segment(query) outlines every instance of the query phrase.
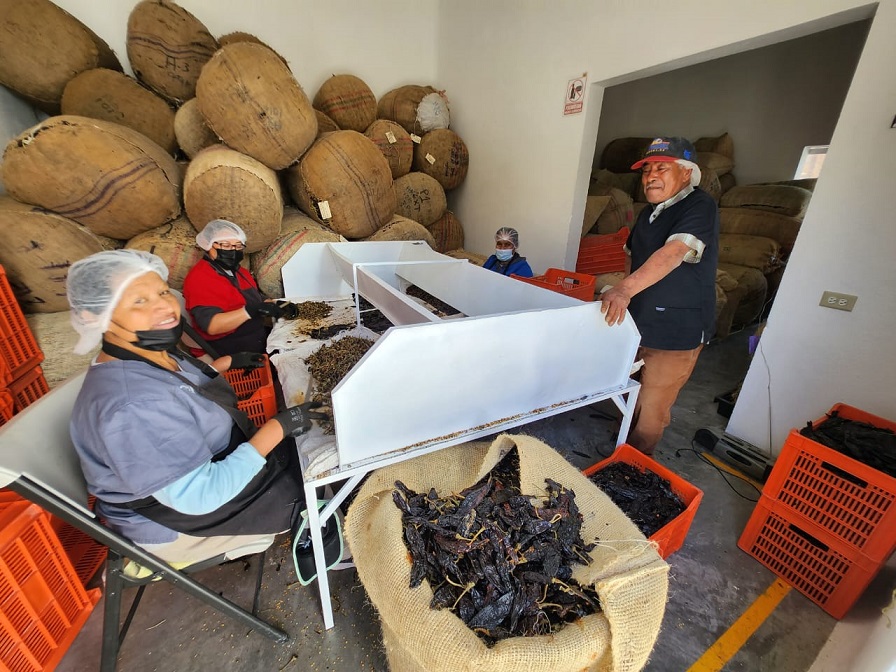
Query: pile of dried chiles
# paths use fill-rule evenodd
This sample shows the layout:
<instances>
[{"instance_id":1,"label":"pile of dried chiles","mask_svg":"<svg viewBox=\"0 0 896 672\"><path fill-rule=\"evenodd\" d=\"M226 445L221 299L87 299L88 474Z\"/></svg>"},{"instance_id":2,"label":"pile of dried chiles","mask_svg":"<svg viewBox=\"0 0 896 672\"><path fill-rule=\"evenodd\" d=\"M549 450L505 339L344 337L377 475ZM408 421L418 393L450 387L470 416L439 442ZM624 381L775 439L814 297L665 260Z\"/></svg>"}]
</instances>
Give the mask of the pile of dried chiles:
<instances>
[{"instance_id":1,"label":"pile of dried chiles","mask_svg":"<svg viewBox=\"0 0 896 672\"><path fill-rule=\"evenodd\" d=\"M307 357L305 361L312 376L316 383L316 390L312 400L321 402L327 407L331 406L330 394L337 384L371 347L374 342L367 339L351 336L346 336L331 343L320 347L316 352ZM325 433L333 433L333 423L325 420L319 423Z\"/></svg>"},{"instance_id":2,"label":"pile of dried chiles","mask_svg":"<svg viewBox=\"0 0 896 672\"><path fill-rule=\"evenodd\" d=\"M362 297L355 296L361 316L361 322L363 326L378 334L382 334L394 325L380 310L375 308L371 303Z\"/></svg>"},{"instance_id":3,"label":"pile of dried chiles","mask_svg":"<svg viewBox=\"0 0 896 672\"><path fill-rule=\"evenodd\" d=\"M842 418L837 411L832 411L824 421L813 427L811 423L801 430L800 434L827 447L891 476L896 477L896 435L892 430L875 426L869 423Z\"/></svg>"},{"instance_id":4,"label":"pile of dried chiles","mask_svg":"<svg viewBox=\"0 0 896 672\"><path fill-rule=\"evenodd\" d=\"M682 499L671 490L669 481L648 470L642 471L632 465L622 462L613 462L588 478L609 496L614 503L631 519L645 536L649 537L687 509Z\"/></svg>"},{"instance_id":5,"label":"pile of dried chiles","mask_svg":"<svg viewBox=\"0 0 896 672\"><path fill-rule=\"evenodd\" d=\"M307 335L316 340L325 340L354 325L350 324L339 324L326 326L321 323L331 314L333 309L332 305L325 302L313 301L307 301L296 304L298 311L296 319L296 325L292 330L295 335Z\"/></svg>"},{"instance_id":6,"label":"pile of dried chiles","mask_svg":"<svg viewBox=\"0 0 896 672\"><path fill-rule=\"evenodd\" d=\"M423 290L415 285L410 285L405 292L409 296L415 297L424 301L434 309L436 315L441 316L461 315L461 311Z\"/></svg>"},{"instance_id":7,"label":"pile of dried chiles","mask_svg":"<svg viewBox=\"0 0 896 672\"><path fill-rule=\"evenodd\" d=\"M588 564L594 544L585 544L581 536L582 517L576 505L574 492L550 479L545 479L547 497L542 502L520 492L519 455L514 448L485 478L460 493L441 498L433 488L427 493L416 493L397 480L392 499L403 513L404 539L412 558L410 588L418 587L425 578L433 590L432 609L449 608L489 646L507 637L544 635L562 628L564 624L600 610L599 598L592 586L582 586L571 578L573 563Z\"/></svg>"}]
</instances>

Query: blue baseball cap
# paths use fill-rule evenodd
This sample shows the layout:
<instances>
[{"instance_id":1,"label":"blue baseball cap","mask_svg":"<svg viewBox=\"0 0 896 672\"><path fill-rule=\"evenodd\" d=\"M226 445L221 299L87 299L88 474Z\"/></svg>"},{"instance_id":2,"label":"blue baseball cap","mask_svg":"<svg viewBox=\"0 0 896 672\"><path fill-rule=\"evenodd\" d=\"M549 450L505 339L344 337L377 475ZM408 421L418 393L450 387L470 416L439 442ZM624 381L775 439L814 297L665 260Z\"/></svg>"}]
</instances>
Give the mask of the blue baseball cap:
<instances>
[{"instance_id":1,"label":"blue baseball cap","mask_svg":"<svg viewBox=\"0 0 896 672\"><path fill-rule=\"evenodd\" d=\"M696 162L696 150L690 141L682 137L654 138L641 159L630 167L634 170L640 169L646 162L673 162L679 159Z\"/></svg>"}]
</instances>

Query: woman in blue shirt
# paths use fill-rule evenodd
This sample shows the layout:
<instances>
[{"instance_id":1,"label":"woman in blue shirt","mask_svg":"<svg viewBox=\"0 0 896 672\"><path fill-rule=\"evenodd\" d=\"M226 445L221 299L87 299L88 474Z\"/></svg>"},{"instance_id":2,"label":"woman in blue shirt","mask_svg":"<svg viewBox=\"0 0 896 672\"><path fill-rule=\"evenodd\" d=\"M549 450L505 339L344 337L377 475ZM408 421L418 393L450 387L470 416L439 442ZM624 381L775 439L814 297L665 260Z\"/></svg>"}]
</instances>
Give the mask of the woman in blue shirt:
<instances>
[{"instance_id":1,"label":"woman in blue shirt","mask_svg":"<svg viewBox=\"0 0 896 672\"><path fill-rule=\"evenodd\" d=\"M531 278L534 274L525 257L520 256L517 251L519 244L519 235L516 229L509 227L502 227L495 233L496 248L495 253L488 258L483 267L507 276L514 275Z\"/></svg>"}]
</instances>

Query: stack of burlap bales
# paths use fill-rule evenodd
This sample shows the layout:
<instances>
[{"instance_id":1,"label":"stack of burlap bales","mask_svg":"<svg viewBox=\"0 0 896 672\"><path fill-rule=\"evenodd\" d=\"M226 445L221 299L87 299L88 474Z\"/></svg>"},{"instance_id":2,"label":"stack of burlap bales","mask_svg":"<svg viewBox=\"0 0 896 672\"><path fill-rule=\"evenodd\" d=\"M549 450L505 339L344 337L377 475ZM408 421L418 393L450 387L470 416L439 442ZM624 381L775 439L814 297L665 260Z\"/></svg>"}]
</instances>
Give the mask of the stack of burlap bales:
<instances>
[{"instance_id":1,"label":"stack of burlap bales","mask_svg":"<svg viewBox=\"0 0 896 672\"><path fill-rule=\"evenodd\" d=\"M463 248L463 226L448 209L446 193L465 180L469 160L466 144L449 126L449 111L445 94L427 86L401 86L386 93L378 100L363 80L351 74L333 75L309 98L283 57L249 33L232 33L216 39L198 18L170 0L144 0L133 7L127 23L127 58L134 77L127 75L108 45L79 21L48 0L32 0L0 7L0 82L51 116L9 141L3 155L2 178L7 195L0 200L0 222L6 229L0 245L0 257L23 308L30 313L66 312L65 281L70 264L99 250L125 246L154 252L170 267L170 285L179 290L186 273L201 256L194 237L212 218L236 221L248 234L247 261L267 295L282 296L281 266L305 243L350 240L423 240L439 252Z\"/></svg>"}]
</instances>

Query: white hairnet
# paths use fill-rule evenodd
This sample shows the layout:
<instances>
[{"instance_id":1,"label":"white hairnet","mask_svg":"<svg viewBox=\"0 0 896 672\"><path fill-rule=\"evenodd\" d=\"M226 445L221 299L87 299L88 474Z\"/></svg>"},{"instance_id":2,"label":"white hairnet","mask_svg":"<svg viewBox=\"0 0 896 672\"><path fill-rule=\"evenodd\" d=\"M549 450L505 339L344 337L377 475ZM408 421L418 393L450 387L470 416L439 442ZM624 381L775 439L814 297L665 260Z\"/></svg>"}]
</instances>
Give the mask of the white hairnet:
<instances>
[{"instance_id":1,"label":"white hairnet","mask_svg":"<svg viewBox=\"0 0 896 672\"><path fill-rule=\"evenodd\" d=\"M209 222L196 237L197 245L204 250L207 251L211 249L213 244L219 241L237 239L245 246L247 240L245 232L236 224L227 220L220 219L216 219Z\"/></svg>"},{"instance_id":2,"label":"white hairnet","mask_svg":"<svg viewBox=\"0 0 896 672\"><path fill-rule=\"evenodd\" d=\"M112 314L126 287L135 279L149 272L154 272L167 282L168 268L159 257L148 252L134 249L122 249L96 253L76 262L70 267L66 283L67 298L69 303L71 324L80 337L74 349L75 354L86 354L100 342L104 332L108 329Z\"/></svg>"},{"instance_id":3,"label":"white hairnet","mask_svg":"<svg viewBox=\"0 0 896 672\"><path fill-rule=\"evenodd\" d=\"M496 231L495 238L496 242L504 240L510 242L516 250L519 246L519 235L517 230L511 227L501 227Z\"/></svg>"},{"instance_id":4,"label":"white hairnet","mask_svg":"<svg viewBox=\"0 0 896 672\"><path fill-rule=\"evenodd\" d=\"M696 163L683 159L677 159L675 162L683 167L692 171L690 179L690 185L694 187L698 186L702 179L702 175L701 170Z\"/></svg>"}]
</instances>

